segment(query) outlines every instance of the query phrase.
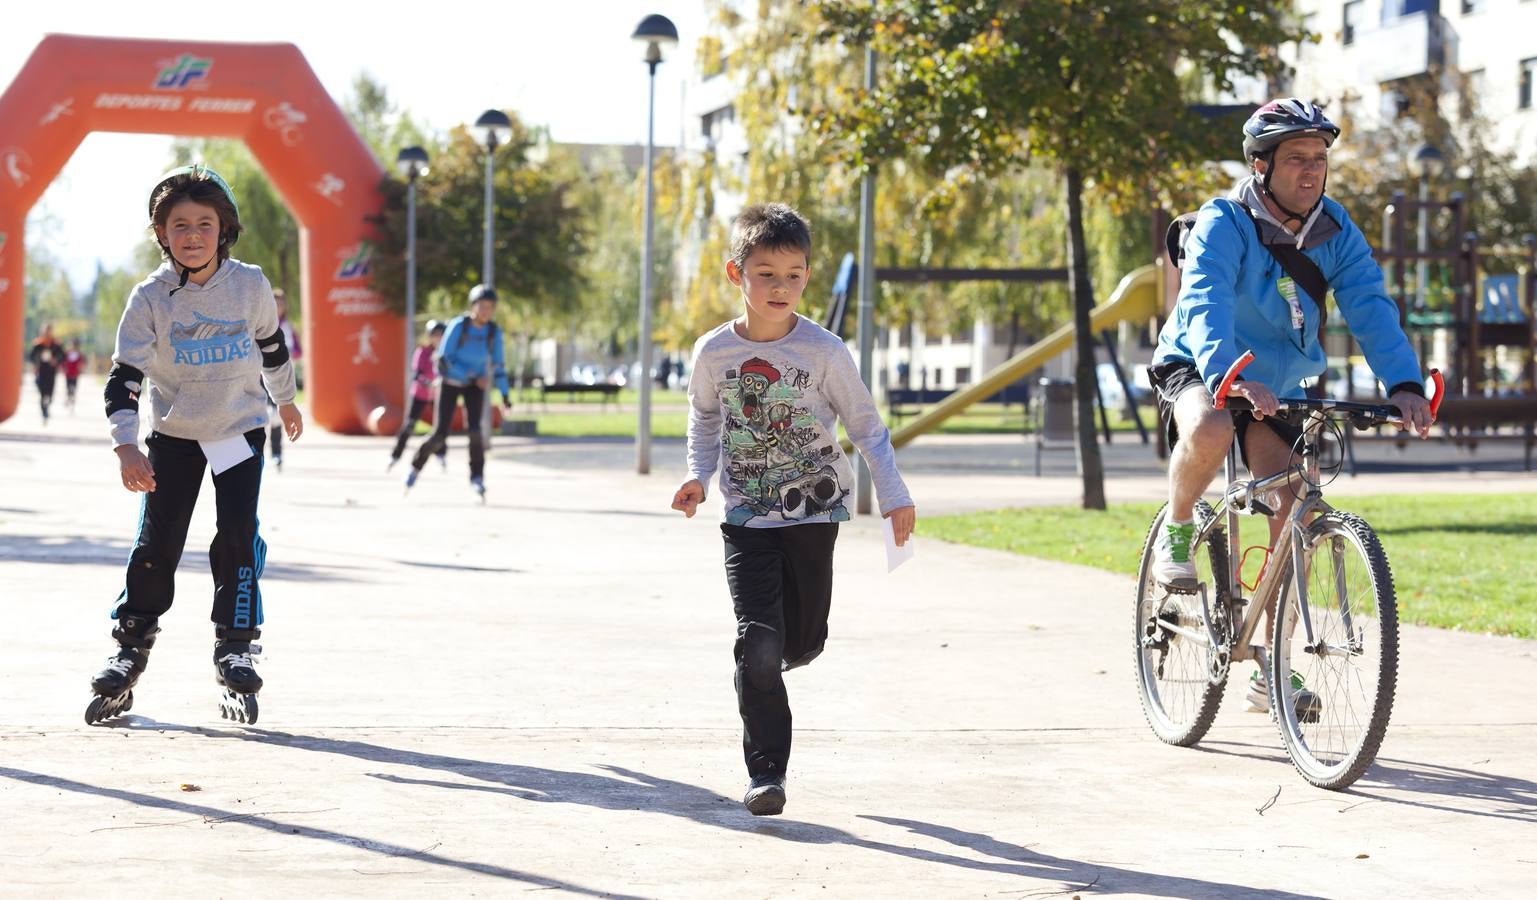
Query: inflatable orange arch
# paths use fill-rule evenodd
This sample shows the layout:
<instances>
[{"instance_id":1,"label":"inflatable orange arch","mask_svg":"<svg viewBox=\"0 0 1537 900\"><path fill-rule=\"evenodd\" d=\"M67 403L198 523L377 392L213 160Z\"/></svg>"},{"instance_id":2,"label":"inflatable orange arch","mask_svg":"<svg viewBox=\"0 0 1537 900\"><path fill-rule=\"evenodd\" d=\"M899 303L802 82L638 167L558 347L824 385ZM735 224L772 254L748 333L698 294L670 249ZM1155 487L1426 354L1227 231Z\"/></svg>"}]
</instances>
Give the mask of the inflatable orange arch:
<instances>
[{"instance_id":1,"label":"inflatable orange arch","mask_svg":"<svg viewBox=\"0 0 1537 900\"><path fill-rule=\"evenodd\" d=\"M0 422L18 409L22 380L26 215L87 134L101 131L237 138L247 145L300 225L301 299L306 353L306 390L311 420L327 430L351 434L369 433L371 413L383 405L385 414L371 416L376 427L398 422L405 367L405 326L401 317L387 311L370 285L370 219L383 207L377 187L384 172L294 45L171 41L49 35L38 46L0 100ZM149 189L160 172L124 172L122 176Z\"/></svg>"}]
</instances>

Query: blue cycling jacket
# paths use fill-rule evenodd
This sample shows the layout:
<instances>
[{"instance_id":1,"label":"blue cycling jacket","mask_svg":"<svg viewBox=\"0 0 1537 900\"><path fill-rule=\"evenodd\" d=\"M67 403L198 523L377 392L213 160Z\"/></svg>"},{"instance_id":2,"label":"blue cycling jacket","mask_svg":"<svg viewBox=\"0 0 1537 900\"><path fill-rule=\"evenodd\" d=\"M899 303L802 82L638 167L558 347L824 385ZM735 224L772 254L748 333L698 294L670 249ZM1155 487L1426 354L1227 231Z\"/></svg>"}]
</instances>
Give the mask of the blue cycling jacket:
<instances>
[{"instance_id":1,"label":"blue cycling jacket","mask_svg":"<svg viewBox=\"0 0 1537 900\"><path fill-rule=\"evenodd\" d=\"M1207 386L1215 392L1225 372L1249 349L1257 356L1241 377L1264 384L1281 397L1302 397L1302 380L1322 373L1327 363L1318 332L1319 310L1298 284L1296 290L1304 320L1302 329L1293 327L1293 310L1281 291L1281 279L1288 277L1277 259L1261 243L1260 230L1269 243L1298 240L1266 212L1250 179L1236 187L1231 197L1211 200L1202 207L1185 246L1186 260L1175 310L1162 329L1153 364L1182 360L1194 362ZM1378 378L1390 389L1405 383L1422 385L1418 360L1399 323L1399 308L1385 292L1383 275L1363 235L1339 204L1327 198L1302 231L1302 251L1318 265L1332 288L1336 306ZM1253 218L1238 197L1257 212Z\"/></svg>"},{"instance_id":2,"label":"blue cycling jacket","mask_svg":"<svg viewBox=\"0 0 1537 900\"><path fill-rule=\"evenodd\" d=\"M478 378L489 375L493 378L496 388L505 395L508 390L508 382L504 364L504 354L500 332L493 320L484 326L476 326L468 315L460 315L449 324L438 350L439 371L449 382L461 384L471 383Z\"/></svg>"}]
</instances>

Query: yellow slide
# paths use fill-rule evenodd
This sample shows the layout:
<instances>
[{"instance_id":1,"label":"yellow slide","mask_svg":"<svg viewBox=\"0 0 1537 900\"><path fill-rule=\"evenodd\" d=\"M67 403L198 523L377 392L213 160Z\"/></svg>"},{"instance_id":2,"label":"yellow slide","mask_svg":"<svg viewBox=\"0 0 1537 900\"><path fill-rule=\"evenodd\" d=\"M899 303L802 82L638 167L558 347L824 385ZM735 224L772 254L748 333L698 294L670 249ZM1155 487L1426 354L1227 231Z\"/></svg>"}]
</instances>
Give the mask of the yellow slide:
<instances>
[{"instance_id":1,"label":"yellow slide","mask_svg":"<svg viewBox=\"0 0 1537 900\"><path fill-rule=\"evenodd\" d=\"M937 427L947 419L984 400L1073 346L1074 328L1070 323L1059 328L1046 337L1023 350L972 385L951 395L892 434L892 445L899 448ZM1157 316L1160 309L1159 284L1161 269L1153 265L1145 265L1124 276L1106 303L1095 308L1091 315L1092 328L1096 334L1126 321L1144 322ZM845 449L850 450L849 442L844 440Z\"/></svg>"}]
</instances>

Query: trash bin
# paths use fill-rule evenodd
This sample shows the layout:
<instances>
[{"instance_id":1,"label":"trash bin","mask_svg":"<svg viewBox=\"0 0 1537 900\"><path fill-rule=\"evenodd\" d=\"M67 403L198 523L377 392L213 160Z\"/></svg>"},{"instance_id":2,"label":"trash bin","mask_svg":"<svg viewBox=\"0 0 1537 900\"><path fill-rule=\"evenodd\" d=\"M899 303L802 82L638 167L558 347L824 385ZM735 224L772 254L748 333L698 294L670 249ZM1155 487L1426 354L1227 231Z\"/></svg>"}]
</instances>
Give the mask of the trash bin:
<instances>
[{"instance_id":1,"label":"trash bin","mask_svg":"<svg viewBox=\"0 0 1537 900\"><path fill-rule=\"evenodd\" d=\"M1041 476L1041 455L1044 450L1055 449L1075 449L1076 443L1074 381L1070 379L1056 379L1043 377L1038 382L1040 390L1037 396L1035 439L1036 444L1035 461L1035 475Z\"/></svg>"}]
</instances>

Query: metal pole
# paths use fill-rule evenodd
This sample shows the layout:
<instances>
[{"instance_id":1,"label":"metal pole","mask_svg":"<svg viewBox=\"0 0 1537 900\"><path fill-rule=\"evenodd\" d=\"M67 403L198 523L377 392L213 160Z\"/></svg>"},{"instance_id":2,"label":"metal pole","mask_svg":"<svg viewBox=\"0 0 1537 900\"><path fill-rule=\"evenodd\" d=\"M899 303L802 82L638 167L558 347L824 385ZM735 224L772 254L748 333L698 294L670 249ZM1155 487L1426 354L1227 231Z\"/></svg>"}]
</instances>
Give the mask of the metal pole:
<instances>
[{"instance_id":1,"label":"metal pole","mask_svg":"<svg viewBox=\"0 0 1537 900\"><path fill-rule=\"evenodd\" d=\"M415 346L414 339L416 294L416 171L413 165L408 180L407 205L406 301L405 332L406 355L404 404L402 408L403 416L408 416L411 406L414 376L412 361Z\"/></svg>"},{"instance_id":2,"label":"metal pole","mask_svg":"<svg viewBox=\"0 0 1537 900\"><path fill-rule=\"evenodd\" d=\"M868 389L873 385L873 316L875 281L874 246L874 212L875 178L873 168L867 168L861 180L860 201L859 278L859 300L857 310L857 337L861 378ZM857 461L856 511L860 514L869 514L872 510L872 482L867 463L861 453ZM875 79L875 52L867 47L865 62L865 88L873 91Z\"/></svg>"},{"instance_id":3,"label":"metal pole","mask_svg":"<svg viewBox=\"0 0 1537 900\"><path fill-rule=\"evenodd\" d=\"M1429 178L1428 174L1419 178L1419 205L1417 227L1417 250L1420 255L1416 267L1416 309L1423 310L1425 306L1426 292L1426 284L1428 276L1428 262L1423 255L1428 249L1429 233L1428 213L1429 195Z\"/></svg>"},{"instance_id":4,"label":"metal pole","mask_svg":"<svg viewBox=\"0 0 1537 900\"><path fill-rule=\"evenodd\" d=\"M494 287L493 258L494 199L493 188L493 166L496 147L495 136L493 134L487 141L485 185L485 208L482 283L489 287Z\"/></svg>"},{"instance_id":5,"label":"metal pole","mask_svg":"<svg viewBox=\"0 0 1537 900\"><path fill-rule=\"evenodd\" d=\"M652 338L651 281L653 234L653 156L655 89L655 73L658 60L647 60L650 71L648 97L648 128L644 159L646 175L644 223L644 237L642 263L638 344L640 361L638 418L636 452L636 470L638 474L649 474L651 462L651 436Z\"/></svg>"}]
</instances>

